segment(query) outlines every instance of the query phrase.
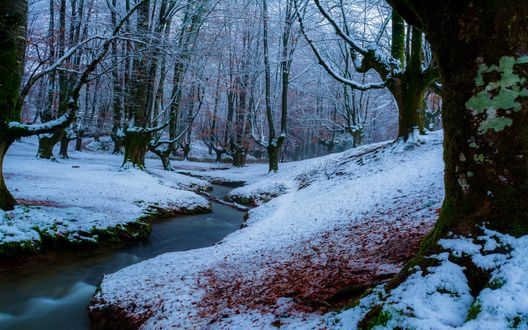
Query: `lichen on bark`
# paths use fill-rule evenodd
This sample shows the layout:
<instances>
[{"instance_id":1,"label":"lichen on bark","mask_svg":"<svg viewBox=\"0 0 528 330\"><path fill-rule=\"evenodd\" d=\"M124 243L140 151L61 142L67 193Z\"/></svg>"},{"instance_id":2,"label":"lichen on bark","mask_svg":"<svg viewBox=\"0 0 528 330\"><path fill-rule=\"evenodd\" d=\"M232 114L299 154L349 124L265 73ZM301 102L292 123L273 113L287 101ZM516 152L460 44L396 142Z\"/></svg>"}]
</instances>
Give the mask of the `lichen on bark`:
<instances>
[{"instance_id":1,"label":"lichen on bark","mask_svg":"<svg viewBox=\"0 0 528 330\"><path fill-rule=\"evenodd\" d=\"M489 66L485 63L479 64L475 85L479 91L469 99L466 105L467 109L472 110L474 116L479 117L479 134L485 134L490 130L497 132L502 131L513 124L513 119L507 116L512 112L518 112L522 109L521 98L528 97L528 89L525 88L526 79L515 72L516 66L528 63L528 56L522 56L517 58L510 56L504 56L500 58L498 66L494 64Z\"/></svg>"}]
</instances>

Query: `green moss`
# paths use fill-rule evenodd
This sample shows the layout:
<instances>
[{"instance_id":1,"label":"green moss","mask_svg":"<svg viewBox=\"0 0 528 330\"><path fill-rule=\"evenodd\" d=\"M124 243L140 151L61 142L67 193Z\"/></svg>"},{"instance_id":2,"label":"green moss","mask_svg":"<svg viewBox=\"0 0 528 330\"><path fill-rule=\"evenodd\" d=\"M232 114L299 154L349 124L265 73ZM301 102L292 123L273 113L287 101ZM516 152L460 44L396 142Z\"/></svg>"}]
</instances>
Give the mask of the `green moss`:
<instances>
[{"instance_id":1,"label":"green moss","mask_svg":"<svg viewBox=\"0 0 528 330\"><path fill-rule=\"evenodd\" d=\"M5 258L14 257L22 255L32 255L38 253L40 247L39 243L35 241L28 240L24 241L11 242L0 244L0 258Z\"/></svg>"},{"instance_id":2,"label":"green moss","mask_svg":"<svg viewBox=\"0 0 528 330\"><path fill-rule=\"evenodd\" d=\"M40 235L40 241L23 241L0 244L0 257L16 257L22 255L33 255L49 251L80 250L87 250L97 248L100 246L118 246L123 244L142 240L147 238L151 231L151 225L143 221L139 220L122 225L121 224L114 227L106 228L93 228L89 231L59 232L59 224L55 224L48 228L42 229L37 226L32 227Z\"/></svg>"},{"instance_id":3,"label":"green moss","mask_svg":"<svg viewBox=\"0 0 528 330\"><path fill-rule=\"evenodd\" d=\"M498 278L493 280L488 284L489 288L490 288L494 290L498 289L504 286L505 282L505 280L501 278Z\"/></svg>"},{"instance_id":4,"label":"green moss","mask_svg":"<svg viewBox=\"0 0 528 330\"><path fill-rule=\"evenodd\" d=\"M477 299L471 306L469 310L466 318L466 322L471 320L476 319L477 315L481 312L481 308L480 304Z\"/></svg>"},{"instance_id":5,"label":"green moss","mask_svg":"<svg viewBox=\"0 0 528 330\"><path fill-rule=\"evenodd\" d=\"M499 132L512 125L513 124L513 120L509 118L505 117L496 117L498 118L488 119L481 123L481 124L480 128L482 132L487 132L488 130L492 130L496 132Z\"/></svg>"},{"instance_id":6,"label":"green moss","mask_svg":"<svg viewBox=\"0 0 528 330\"><path fill-rule=\"evenodd\" d=\"M479 66L475 83L477 87L484 87L484 90L482 90L468 100L465 106L476 114L486 114L486 118L480 123L479 131L482 135L490 130L497 132L502 131L513 124L513 120L498 113L498 109L507 110L520 111L522 107L518 97L528 97L528 89L524 88L525 80L513 71L516 64L526 64L525 56L517 59L507 56L503 56L499 61L499 66L493 65L488 67L485 63ZM501 78L495 81L491 81L486 85L486 75L492 75L499 74Z\"/></svg>"},{"instance_id":7,"label":"green moss","mask_svg":"<svg viewBox=\"0 0 528 330\"><path fill-rule=\"evenodd\" d=\"M441 294L446 294L450 296L451 297L460 297L460 295L456 292L454 292L444 288L437 288L437 290L435 290Z\"/></svg>"},{"instance_id":8,"label":"green moss","mask_svg":"<svg viewBox=\"0 0 528 330\"><path fill-rule=\"evenodd\" d=\"M520 316L515 316L511 323L511 328L513 328L515 329L520 327L520 325L524 324L522 323L526 324L528 323L528 319L524 318L524 322L523 323L523 318Z\"/></svg>"},{"instance_id":9,"label":"green moss","mask_svg":"<svg viewBox=\"0 0 528 330\"><path fill-rule=\"evenodd\" d=\"M369 325L367 329L369 329L369 330L375 327L379 326L383 327L387 325L388 321L392 318L392 316L389 312L385 311L383 311L379 313L377 317L373 319L371 323L369 323Z\"/></svg>"}]
</instances>

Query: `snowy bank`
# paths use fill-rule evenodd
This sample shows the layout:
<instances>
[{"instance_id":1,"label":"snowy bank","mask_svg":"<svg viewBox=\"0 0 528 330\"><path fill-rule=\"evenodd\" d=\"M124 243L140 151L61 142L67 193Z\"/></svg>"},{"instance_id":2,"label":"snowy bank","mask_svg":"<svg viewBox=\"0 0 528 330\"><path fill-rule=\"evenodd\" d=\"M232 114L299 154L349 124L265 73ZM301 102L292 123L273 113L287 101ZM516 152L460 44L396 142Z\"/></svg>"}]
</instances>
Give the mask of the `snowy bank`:
<instances>
[{"instance_id":1,"label":"snowy bank","mask_svg":"<svg viewBox=\"0 0 528 330\"><path fill-rule=\"evenodd\" d=\"M224 164L202 164L198 166L198 163L187 162L181 162L175 166L179 173L196 178L198 178L216 184L233 187L238 187L257 182L266 177L267 164L250 164L239 168Z\"/></svg>"},{"instance_id":2,"label":"snowy bank","mask_svg":"<svg viewBox=\"0 0 528 330\"><path fill-rule=\"evenodd\" d=\"M210 211L210 204L206 199L189 190L211 190L211 185L204 181L160 170L160 165L153 161L148 163L148 172L133 169L121 170L122 156L116 156L94 152L70 152L70 159L57 161L42 160L34 158L37 148L37 139L27 139L14 144L6 157L4 170L8 186L18 199L21 205L11 212L0 212L0 256L20 253L34 253L47 249L69 245L79 246L111 241L136 240L147 236L150 228L147 220L154 218L170 217L182 214L192 214Z\"/></svg>"},{"instance_id":3,"label":"snowy bank","mask_svg":"<svg viewBox=\"0 0 528 330\"><path fill-rule=\"evenodd\" d=\"M433 225L443 198L442 135L436 133L424 138L423 143L410 148L388 143L375 145L298 163L284 164L278 174L267 175L265 166L253 172L245 181L254 183L238 190L238 194L269 194L284 186L268 202L250 211L246 228L232 234L213 247L190 251L166 254L105 276L90 308L95 327L141 327L146 329L177 328L270 328L275 326L312 328L324 323L332 308L345 305L371 287L393 276L417 250L420 241ZM241 171L249 171L249 168L221 171L224 177L242 176ZM231 176L230 171L240 171Z\"/></svg>"},{"instance_id":4,"label":"snowy bank","mask_svg":"<svg viewBox=\"0 0 528 330\"><path fill-rule=\"evenodd\" d=\"M454 236L439 242L443 250L429 257L431 266L422 268L416 266L413 273L401 284L387 294L381 285L369 295L359 301L356 307L331 316L327 315L324 326L330 329L356 329L359 323L362 328L385 329L463 329L467 330L494 329L528 329L528 284L526 280L528 273L528 236L516 238L483 228L483 234L475 238Z\"/></svg>"}]
</instances>

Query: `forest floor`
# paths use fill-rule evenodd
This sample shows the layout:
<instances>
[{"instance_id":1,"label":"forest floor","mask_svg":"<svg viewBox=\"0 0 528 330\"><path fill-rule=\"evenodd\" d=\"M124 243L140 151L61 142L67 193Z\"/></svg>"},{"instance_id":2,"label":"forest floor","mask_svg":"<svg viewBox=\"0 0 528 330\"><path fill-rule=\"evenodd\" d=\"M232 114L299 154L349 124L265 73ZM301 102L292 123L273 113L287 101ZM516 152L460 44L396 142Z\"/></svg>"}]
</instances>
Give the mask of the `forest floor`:
<instances>
[{"instance_id":1,"label":"forest floor","mask_svg":"<svg viewBox=\"0 0 528 330\"><path fill-rule=\"evenodd\" d=\"M36 138L22 140L14 144L6 156L4 172L7 184L20 204L14 211L0 212L0 256L13 256L23 254L33 254L52 249L95 247L102 243L117 243L145 238L151 228L147 221L153 218L171 217L175 215L201 213L210 211L210 203L206 199L194 192L212 189L211 183L172 172L163 171L159 160L147 160L148 171L144 172L134 169L122 170L121 165L123 156L88 151L80 152L70 151L70 159L53 161L35 158L38 142Z\"/></svg>"},{"instance_id":2,"label":"forest floor","mask_svg":"<svg viewBox=\"0 0 528 330\"><path fill-rule=\"evenodd\" d=\"M346 305L372 287L385 281L399 271L403 265L418 249L420 241L431 228L437 218L443 197L442 134L436 133L424 137L420 143L413 145L382 143L310 160L281 164L279 173L267 174L266 166L258 164L239 169L206 168L203 164L193 168L191 164L181 164L187 173L214 181L245 182L246 186L235 189L226 198L258 206L249 212L245 228L230 235L214 247L167 254L132 266L105 277L91 307L91 313L97 322L114 322L148 328L272 328L278 326L296 328L324 328L337 323L334 310ZM113 315L120 315L119 322Z\"/></svg>"}]
</instances>

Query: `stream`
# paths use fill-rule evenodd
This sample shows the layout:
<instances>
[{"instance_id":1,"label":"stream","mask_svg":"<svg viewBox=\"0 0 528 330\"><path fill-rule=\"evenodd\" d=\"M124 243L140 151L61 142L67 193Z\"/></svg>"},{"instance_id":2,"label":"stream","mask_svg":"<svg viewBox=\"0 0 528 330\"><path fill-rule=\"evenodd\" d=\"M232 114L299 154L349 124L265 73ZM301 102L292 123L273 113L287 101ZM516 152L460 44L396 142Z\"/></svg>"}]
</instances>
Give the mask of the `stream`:
<instances>
[{"instance_id":1,"label":"stream","mask_svg":"<svg viewBox=\"0 0 528 330\"><path fill-rule=\"evenodd\" d=\"M153 225L150 237L146 240L135 245L112 251L84 256L70 262L52 262L4 276L0 280L0 329L90 329L90 321L86 310L96 289L104 274L113 273L125 267L167 252L182 251L210 246L220 241L226 236L240 228L244 213L230 207L213 202L213 212L208 214L178 217L157 222ZM232 188L215 185L212 195L221 198Z\"/></svg>"}]
</instances>

